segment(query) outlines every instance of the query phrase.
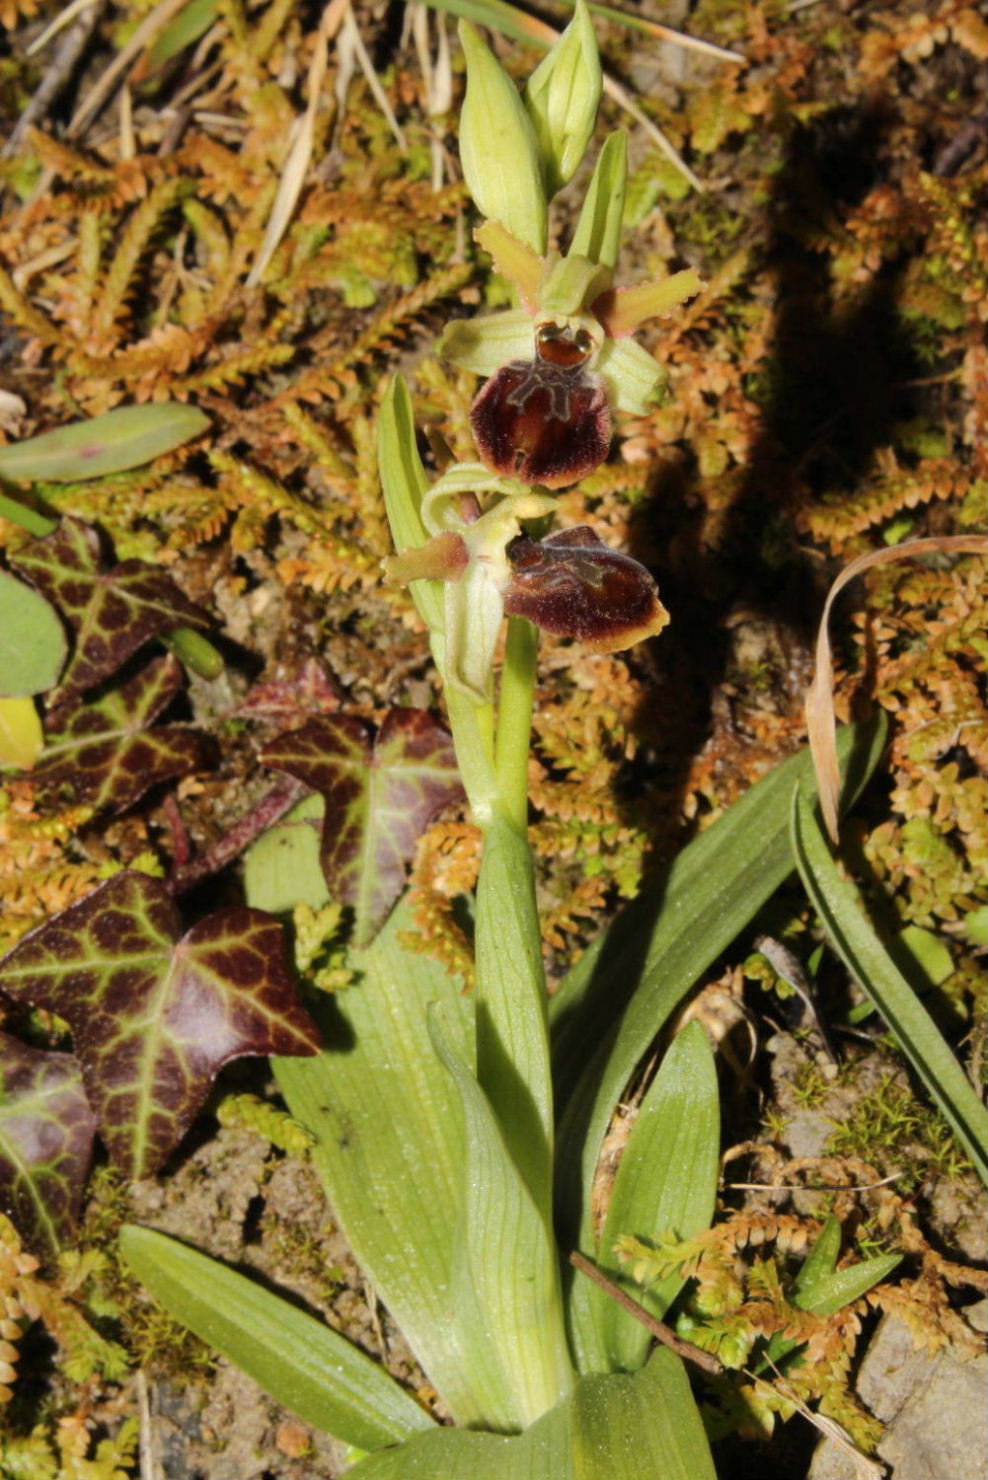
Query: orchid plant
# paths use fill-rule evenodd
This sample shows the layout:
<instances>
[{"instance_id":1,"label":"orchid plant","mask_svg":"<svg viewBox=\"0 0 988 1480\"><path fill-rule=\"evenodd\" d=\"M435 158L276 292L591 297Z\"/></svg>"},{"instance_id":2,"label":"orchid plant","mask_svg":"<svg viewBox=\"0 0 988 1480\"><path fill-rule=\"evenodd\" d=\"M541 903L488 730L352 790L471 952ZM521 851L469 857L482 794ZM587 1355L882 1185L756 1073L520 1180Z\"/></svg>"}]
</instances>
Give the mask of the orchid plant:
<instances>
[{"instance_id":1,"label":"orchid plant","mask_svg":"<svg viewBox=\"0 0 988 1480\"><path fill-rule=\"evenodd\" d=\"M404 1332L441 1404L440 1419L339 1334L245 1277L150 1229L124 1229L124 1257L165 1305L304 1418L350 1442L361 1478L442 1476L713 1480L713 1464L681 1356L650 1335L686 1282L677 1275L641 1291L636 1315L568 1266L569 1248L627 1287L615 1246L626 1236L697 1235L712 1220L718 1169L719 1110L711 1048L697 1024L675 1038L646 1090L602 1220L590 1211L601 1144L631 1076L676 1005L789 872L788 811L795 780L810 776L806 756L790 759L685 851L665 884L662 916L644 896L547 995L527 823L528 754L539 628L611 652L660 633L668 618L650 573L584 525L548 533L559 489L579 480L608 457L615 412L643 413L662 376L656 361L630 334L648 318L671 311L701 287L692 270L628 289L615 285L627 171L624 136L613 134L602 147L566 254L549 252L549 201L581 165L595 126L602 76L588 8L578 0L573 22L520 93L474 29L460 25L469 78L460 131L464 178L484 220L475 237L518 295L515 308L449 324L437 345L440 356L485 378L470 412L478 460L442 468L431 481L419 453L411 397L400 377L390 383L379 414L380 473L396 551L385 563L386 579L409 585L442 678L459 773L485 848L474 908L476 987L471 996L442 965L402 944L410 918L400 902L381 932L349 956L358 983L313 1012L326 1044L321 1054L273 1061L290 1112L306 1129L336 1217L374 1288ZM263 838L246 861L250 905L275 912L328 899L315 833L288 820L277 827L277 863Z\"/></svg>"}]
</instances>

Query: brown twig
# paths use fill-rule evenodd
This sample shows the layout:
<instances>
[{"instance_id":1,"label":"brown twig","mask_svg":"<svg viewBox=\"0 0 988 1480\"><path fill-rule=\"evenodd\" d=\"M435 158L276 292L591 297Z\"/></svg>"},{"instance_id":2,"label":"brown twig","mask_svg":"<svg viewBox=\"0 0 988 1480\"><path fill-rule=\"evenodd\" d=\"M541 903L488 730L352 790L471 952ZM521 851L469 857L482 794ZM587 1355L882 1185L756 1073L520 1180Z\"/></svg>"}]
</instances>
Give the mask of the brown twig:
<instances>
[{"instance_id":1,"label":"brown twig","mask_svg":"<svg viewBox=\"0 0 988 1480\"><path fill-rule=\"evenodd\" d=\"M671 1328L652 1315L637 1301L623 1290L579 1251L573 1250L569 1256L569 1262L579 1271L587 1276L636 1319L660 1342L685 1360L692 1363L711 1375L720 1375L725 1369L717 1357L692 1343L677 1336Z\"/></svg>"},{"instance_id":2,"label":"brown twig","mask_svg":"<svg viewBox=\"0 0 988 1480\"><path fill-rule=\"evenodd\" d=\"M255 807L198 858L174 868L168 880L168 887L173 895L179 895L186 892L233 861L267 829L277 822L307 794L307 789L298 781L286 780L267 793Z\"/></svg>"}]
</instances>

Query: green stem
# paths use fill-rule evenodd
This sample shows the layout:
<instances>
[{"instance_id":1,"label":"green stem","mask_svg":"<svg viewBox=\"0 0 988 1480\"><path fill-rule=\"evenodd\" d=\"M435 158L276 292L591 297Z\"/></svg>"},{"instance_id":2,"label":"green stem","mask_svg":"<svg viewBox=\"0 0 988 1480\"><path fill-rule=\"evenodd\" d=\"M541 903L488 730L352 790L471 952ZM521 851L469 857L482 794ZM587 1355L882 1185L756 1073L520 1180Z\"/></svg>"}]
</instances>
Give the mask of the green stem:
<instances>
[{"instance_id":1,"label":"green stem","mask_svg":"<svg viewBox=\"0 0 988 1480\"><path fill-rule=\"evenodd\" d=\"M474 821L486 832L493 820L498 808L499 794L494 762L494 713L492 704L478 704L470 697L448 684L445 694L460 776L468 799Z\"/></svg>"},{"instance_id":2,"label":"green stem","mask_svg":"<svg viewBox=\"0 0 988 1480\"><path fill-rule=\"evenodd\" d=\"M33 535L42 537L52 532L57 526L57 521L35 511L1 493L0 494L0 516L24 529Z\"/></svg>"},{"instance_id":3,"label":"green stem","mask_svg":"<svg viewBox=\"0 0 988 1480\"><path fill-rule=\"evenodd\" d=\"M501 681L496 744L496 766L501 807L512 824L523 834L528 825L528 765L532 714L538 647L538 629L524 618L511 618L509 622L505 660Z\"/></svg>"}]
</instances>

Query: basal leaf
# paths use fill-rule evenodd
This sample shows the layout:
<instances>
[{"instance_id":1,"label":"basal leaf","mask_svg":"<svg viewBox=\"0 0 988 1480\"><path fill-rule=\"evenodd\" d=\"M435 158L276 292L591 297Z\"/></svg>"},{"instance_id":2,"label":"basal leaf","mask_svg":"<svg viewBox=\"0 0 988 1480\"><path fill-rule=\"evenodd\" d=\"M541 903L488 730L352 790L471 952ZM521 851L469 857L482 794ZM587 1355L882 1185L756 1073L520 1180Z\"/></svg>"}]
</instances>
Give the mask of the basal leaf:
<instances>
[{"instance_id":1,"label":"basal leaf","mask_svg":"<svg viewBox=\"0 0 988 1480\"><path fill-rule=\"evenodd\" d=\"M719 1166L720 1114L716 1071L707 1035L699 1024L693 1022L673 1040L643 1101L615 1177L599 1249L589 1251L603 1271L620 1286L628 1279L613 1253L616 1240L623 1235L656 1236L673 1229L680 1238L688 1238L709 1227L714 1212ZM598 1286L579 1276L572 1288L571 1311L582 1369L636 1370L644 1362L651 1340L648 1330ZM685 1282L677 1276L654 1285L646 1294L635 1286L628 1290L650 1313L661 1319Z\"/></svg>"},{"instance_id":2,"label":"basal leaf","mask_svg":"<svg viewBox=\"0 0 988 1480\"><path fill-rule=\"evenodd\" d=\"M0 569L0 697L25 697L43 692L54 686L67 654L67 642L64 630L54 609L39 593Z\"/></svg>"},{"instance_id":3,"label":"basal leaf","mask_svg":"<svg viewBox=\"0 0 988 1480\"><path fill-rule=\"evenodd\" d=\"M0 1035L0 1206L11 1217L25 1241L43 1258L49 1259L60 1251L63 1234L70 1231L79 1209L90 1162L95 1131L95 1119L84 1092L80 1067L74 1056L31 1048L5 1032Z\"/></svg>"},{"instance_id":4,"label":"basal leaf","mask_svg":"<svg viewBox=\"0 0 988 1480\"><path fill-rule=\"evenodd\" d=\"M661 1347L637 1374L593 1374L580 1379L573 1393L518 1437L447 1428L417 1436L400 1447L373 1455L350 1472L354 1480L501 1480L716 1480L707 1440L682 1362Z\"/></svg>"},{"instance_id":5,"label":"basal leaf","mask_svg":"<svg viewBox=\"0 0 988 1480\"><path fill-rule=\"evenodd\" d=\"M274 741L263 753L265 763L298 779L326 799L319 858L332 896L355 908L355 945L364 945L377 933L404 887L407 866L419 837L441 808L462 796L450 735L424 710L392 709L372 742L370 727L350 715L318 718Z\"/></svg>"},{"instance_id":6,"label":"basal leaf","mask_svg":"<svg viewBox=\"0 0 988 1480\"><path fill-rule=\"evenodd\" d=\"M175 1317L251 1375L266 1391L310 1424L364 1450L374 1450L436 1426L424 1409L380 1366L340 1334L253 1279L160 1232L128 1224L122 1231L120 1245L123 1256L151 1292Z\"/></svg>"},{"instance_id":7,"label":"basal leaf","mask_svg":"<svg viewBox=\"0 0 988 1480\"><path fill-rule=\"evenodd\" d=\"M67 800L119 812L133 805L150 787L208 764L212 745L203 734L181 726L149 727L182 686L182 666L170 655L147 664L131 681L91 703L71 702L60 706L49 716L47 745L34 777L46 787L58 789Z\"/></svg>"},{"instance_id":8,"label":"basal leaf","mask_svg":"<svg viewBox=\"0 0 988 1480\"><path fill-rule=\"evenodd\" d=\"M233 908L214 913L182 936L180 917L163 882L130 870L120 874L22 939L0 962L0 988L11 997L50 1009L70 1024L89 1099L112 1159L135 1178L156 1170L177 1145L204 1103L215 1075L228 1061L247 1054L313 1054L320 1044L316 1027L298 1004L288 969L281 925L257 909Z\"/></svg>"},{"instance_id":9,"label":"basal leaf","mask_svg":"<svg viewBox=\"0 0 988 1480\"><path fill-rule=\"evenodd\" d=\"M208 615L187 599L167 573L136 559L103 570L98 536L93 527L73 518L64 518L54 532L23 547L10 561L61 611L73 630L74 647L57 696L60 701L84 691L112 674L148 639L182 626L202 627L210 625Z\"/></svg>"}]
</instances>

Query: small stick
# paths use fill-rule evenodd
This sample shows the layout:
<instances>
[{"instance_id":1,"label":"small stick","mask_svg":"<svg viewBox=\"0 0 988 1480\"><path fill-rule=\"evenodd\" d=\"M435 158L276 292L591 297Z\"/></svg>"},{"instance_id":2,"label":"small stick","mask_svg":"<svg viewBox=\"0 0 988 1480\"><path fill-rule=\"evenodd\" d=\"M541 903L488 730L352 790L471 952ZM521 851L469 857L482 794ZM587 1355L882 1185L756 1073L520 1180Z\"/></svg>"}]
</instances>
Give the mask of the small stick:
<instances>
[{"instance_id":1,"label":"small stick","mask_svg":"<svg viewBox=\"0 0 988 1480\"><path fill-rule=\"evenodd\" d=\"M636 1319L660 1342L685 1360L689 1361L711 1375L720 1375L725 1369L717 1357L698 1346L677 1336L671 1328L653 1316L637 1301L623 1290L579 1251L573 1250L569 1256L569 1262L578 1270L587 1276Z\"/></svg>"}]
</instances>

